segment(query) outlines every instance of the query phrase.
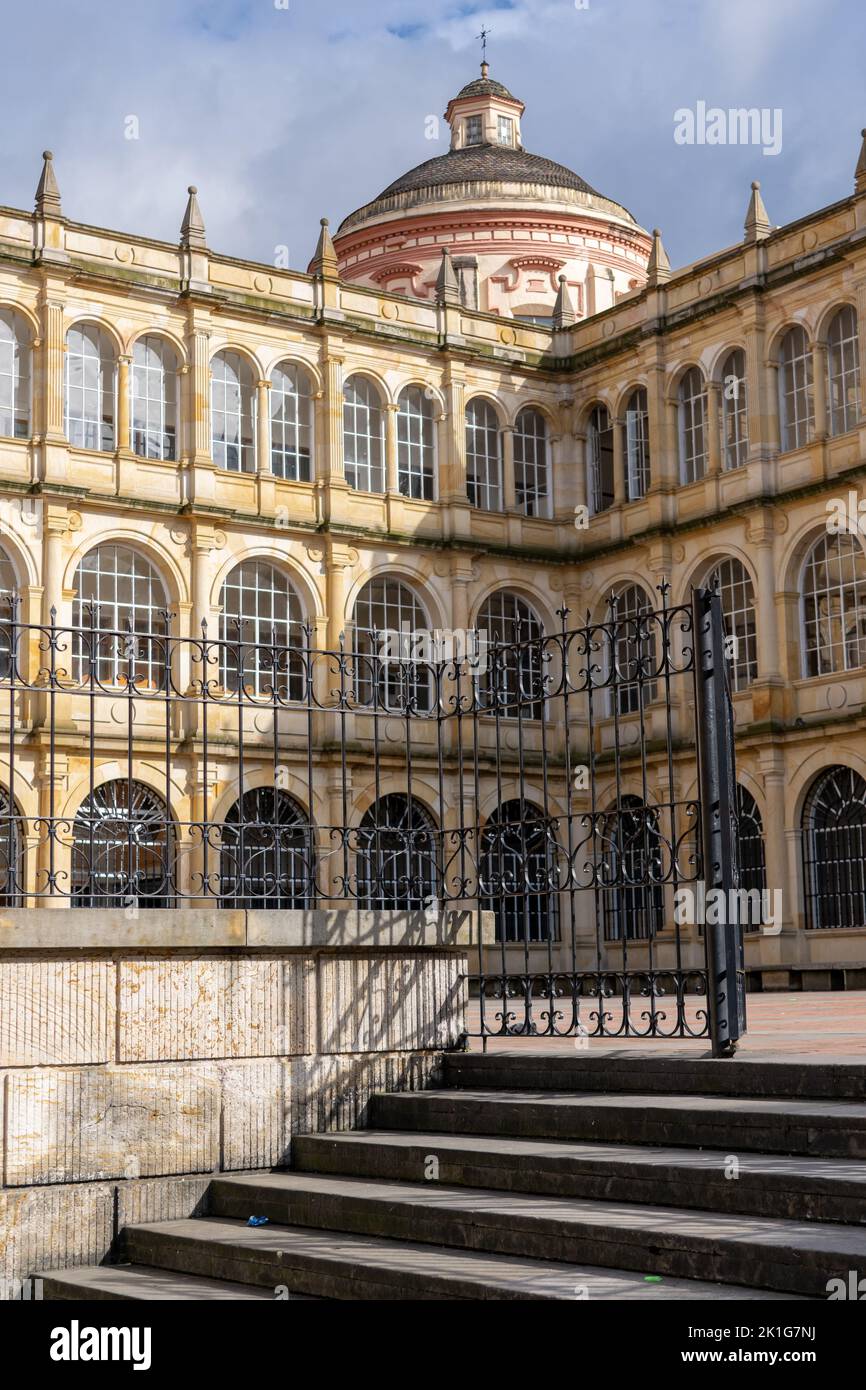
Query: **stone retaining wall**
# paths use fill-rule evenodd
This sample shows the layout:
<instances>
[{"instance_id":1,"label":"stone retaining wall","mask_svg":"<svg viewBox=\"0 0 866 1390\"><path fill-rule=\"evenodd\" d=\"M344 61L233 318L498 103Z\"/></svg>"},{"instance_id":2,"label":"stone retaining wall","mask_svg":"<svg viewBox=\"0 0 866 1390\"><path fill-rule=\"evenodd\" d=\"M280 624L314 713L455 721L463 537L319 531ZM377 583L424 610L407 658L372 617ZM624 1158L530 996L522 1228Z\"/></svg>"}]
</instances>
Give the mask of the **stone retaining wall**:
<instances>
[{"instance_id":1,"label":"stone retaining wall","mask_svg":"<svg viewBox=\"0 0 866 1390\"><path fill-rule=\"evenodd\" d=\"M463 1032L469 915L344 912L142 911L133 919L121 910L0 911L0 1160L0 1296L37 1268L61 1268L104 1260L119 1229L126 1223L186 1216L200 1210L213 1172L273 1167L289 1161L292 1134L363 1126L368 1098L376 1090L415 1089L431 1084L443 1050L456 1046Z\"/></svg>"}]
</instances>

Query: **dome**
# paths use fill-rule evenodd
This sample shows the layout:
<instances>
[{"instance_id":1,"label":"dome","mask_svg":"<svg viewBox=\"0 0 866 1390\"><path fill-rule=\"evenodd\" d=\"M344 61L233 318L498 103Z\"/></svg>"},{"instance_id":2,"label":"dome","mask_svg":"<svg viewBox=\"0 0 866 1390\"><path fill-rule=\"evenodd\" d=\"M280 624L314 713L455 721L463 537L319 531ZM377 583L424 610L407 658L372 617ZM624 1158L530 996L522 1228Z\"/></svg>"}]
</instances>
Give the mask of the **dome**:
<instances>
[{"instance_id":1,"label":"dome","mask_svg":"<svg viewBox=\"0 0 866 1390\"><path fill-rule=\"evenodd\" d=\"M486 76L483 76L472 81L463 87L457 96L456 101L468 97L492 95L505 100L514 101L518 100L503 84Z\"/></svg>"},{"instance_id":2,"label":"dome","mask_svg":"<svg viewBox=\"0 0 866 1390\"><path fill-rule=\"evenodd\" d=\"M556 190L566 190L581 195L579 201L598 200L627 221L633 224L635 220L625 208L602 195L574 171L551 159L531 153L521 148L490 144L480 144L451 150L417 165L392 182L373 200L347 217L339 228L338 235L362 223L402 206L422 201L427 190L435 202L463 199L472 194L485 194L481 185L489 185L490 194L502 196L503 185L512 186L526 185L534 190L548 188L554 198Z\"/></svg>"}]
</instances>

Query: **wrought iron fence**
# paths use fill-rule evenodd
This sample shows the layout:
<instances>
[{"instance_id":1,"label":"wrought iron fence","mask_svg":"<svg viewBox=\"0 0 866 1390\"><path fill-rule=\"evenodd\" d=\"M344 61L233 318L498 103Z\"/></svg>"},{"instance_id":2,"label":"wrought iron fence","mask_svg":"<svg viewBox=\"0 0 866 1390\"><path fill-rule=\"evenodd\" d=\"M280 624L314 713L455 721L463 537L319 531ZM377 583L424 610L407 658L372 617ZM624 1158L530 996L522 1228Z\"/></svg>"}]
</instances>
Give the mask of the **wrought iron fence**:
<instances>
[{"instance_id":1,"label":"wrought iron fence","mask_svg":"<svg viewBox=\"0 0 866 1390\"><path fill-rule=\"evenodd\" d=\"M103 627L98 606L84 607L76 627L22 623L15 599L0 627L0 727L5 747L0 825L0 895L7 906L45 903L127 910L205 903L263 909L346 907L432 911L459 906L478 922L471 975L473 1028L483 1034L703 1036L708 1030L707 952L699 932L675 921L675 894L702 879L706 847L701 807L713 793L698 777L703 663L694 654L698 605L718 609L718 598L698 593L694 605L669 607L664 585L657 610L613 599L604 620L571 627L563 610L556 633L526 635L517 620L509 640L481 643L470 655L395 644L388 634L360 632L332 651L316 649L311 628L300 627L291 645L248 639L243 621L219 633L181 634L170 612L118 629ZM722 709L713 710L711 731L732 752L732 737ZM494 940L484 937L485 911L494 917Z\"/></svg>"}]
</instances>

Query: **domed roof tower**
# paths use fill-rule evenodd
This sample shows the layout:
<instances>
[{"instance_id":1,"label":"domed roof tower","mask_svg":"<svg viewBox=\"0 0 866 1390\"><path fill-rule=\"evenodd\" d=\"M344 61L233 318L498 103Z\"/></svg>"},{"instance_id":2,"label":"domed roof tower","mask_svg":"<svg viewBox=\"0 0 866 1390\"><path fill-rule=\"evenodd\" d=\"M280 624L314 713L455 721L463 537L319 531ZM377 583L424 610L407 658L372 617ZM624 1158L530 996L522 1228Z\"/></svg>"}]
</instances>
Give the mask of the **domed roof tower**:
<instances>
[{"instance_id":1,"label":"domed roof tower","mask_svg":"<svg viewBox=\"0 0 866 1390\"><path fill-rule=\"evenodd\" d=\"M525 105L502 84L489 76L489 64L482 62L480 77L467 84L449 103L444 116L451 130L450 150L416 166L390 184L378 197L346 217L334 238L341 277L420 299L432 299L444 247L450 252L458 279L461 301L468 307L516 318L549 322L562 276L579 318L610 307L617 299L644 284L652 240L623 205L601 194L568 167L524 150L520 128Z\"/></svg>"}]
</instances>

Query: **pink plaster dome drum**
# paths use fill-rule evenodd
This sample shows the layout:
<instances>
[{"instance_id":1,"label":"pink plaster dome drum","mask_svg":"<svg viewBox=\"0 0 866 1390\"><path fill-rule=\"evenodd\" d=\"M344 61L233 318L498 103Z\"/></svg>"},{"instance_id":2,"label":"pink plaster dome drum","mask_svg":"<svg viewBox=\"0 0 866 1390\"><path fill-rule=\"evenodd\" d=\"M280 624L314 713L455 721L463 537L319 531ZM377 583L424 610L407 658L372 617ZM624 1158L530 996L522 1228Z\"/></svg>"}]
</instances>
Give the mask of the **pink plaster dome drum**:
<instances>
[{"instance_id":1,"label":"pink plaster dome drum","mask_svg":"<svg viewBox=\"0 0 866 1390\"><path fill-rule=\"evenodd\" d=\"M520 135L524 105L503 84L490 78L488 64L482 63L482 76L468 84L450 101L444 117L452 132L449 152L425 161L392 182L379 196L344 219L334 239L341 277L423 300L433 299L445 249L451 257L461 300L467 307L508 317L550 322L561 281L574 318L602 311L645 284L652 239L624 206L601 194L568 167L524 149Z\"/></svg>"}]
</instances>

